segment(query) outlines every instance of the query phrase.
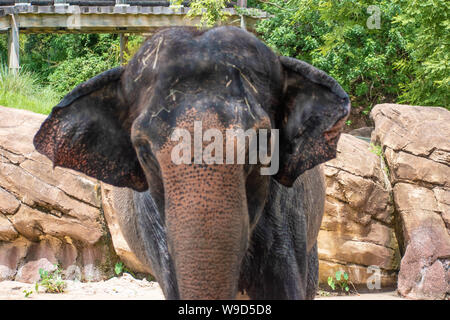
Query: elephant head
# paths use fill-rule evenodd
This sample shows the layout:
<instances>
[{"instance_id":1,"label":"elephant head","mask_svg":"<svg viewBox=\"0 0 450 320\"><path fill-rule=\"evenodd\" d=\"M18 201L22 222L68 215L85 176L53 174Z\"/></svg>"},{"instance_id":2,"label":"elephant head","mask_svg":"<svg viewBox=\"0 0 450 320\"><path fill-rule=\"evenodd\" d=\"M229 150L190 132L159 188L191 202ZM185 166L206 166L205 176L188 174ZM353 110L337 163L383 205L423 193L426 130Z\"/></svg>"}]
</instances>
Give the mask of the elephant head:
<instances>
[{"instance_id":1,"label":"elephant head","mask_svg":"<svg viewBox=\"0 0 450 320\"><path fill-rule=\"evenodd\" d=\"M55 107L33 139L37 150L52 160L54 165L73 169L110 184L150 193L157 209L163 217L169 253L174 263L174 270L180 298L231 298L235 297L241 263L248 246L252 229L261 213L267 197L270 178L289 188L301 173L335 156L339 135L350 108L349 98L336 81L321 71L304 62L291 58L277 56L252 34L234 27L221 27L203 31L186 28L171 28L161 31L145 42L127 66L109 70L78 86ZM260 174L261 163L199 163L194 159L195 147L189 149L192 161L173 163L173 151L178 142L172 138L175 131L181 129L192 134L198 122L204 131L213 129L225 135L227 129L279 129L279 171L272 177ZM223 148L227 148L229 141L223 141ZM249 154L247 146L241 152Z\"/></svg>"}]
</instances>

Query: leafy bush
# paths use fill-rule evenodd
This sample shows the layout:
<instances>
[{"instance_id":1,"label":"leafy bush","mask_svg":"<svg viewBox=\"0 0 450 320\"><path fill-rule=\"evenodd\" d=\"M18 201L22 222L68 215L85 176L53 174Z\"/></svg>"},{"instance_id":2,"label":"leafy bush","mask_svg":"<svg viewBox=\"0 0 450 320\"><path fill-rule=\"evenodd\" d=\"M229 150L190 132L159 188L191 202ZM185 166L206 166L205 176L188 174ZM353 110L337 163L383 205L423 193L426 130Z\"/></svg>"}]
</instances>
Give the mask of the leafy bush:
<instances>
[{"instance_id":1,"label":"leafy bush","mask_svg":"<svg viewBox=\"0 0 450 320\"><path fill-rule=\"evenodd\" d=\"M448 17L450 2L443 0L393 0L362 0L358 1L348 0L276 0L266 1L261 0L257 5L274 16L259 23L257 30L266 43L280 54L294 57L308 62L327 72L337 80L350 95L354 106L370 107L377 103L386 102L401 102L415 104L449 107L450 81L449 55L450 49L450 25ZM367 23L372 14L367 8L375 4L380 10L380 28L368 28Z\"/></svg>"},{"instance_id":2,"label":"leafy bush","mask_svg":"<svg viewBox=\"0 0 450 320\"><path fill-rule=\"evenodd\" d=\"M399 55L405 54L405 45L403 37L399 33L392 29L392 19L399 11L399 6L394 2L382 0L377 2L382 14L381 29L369 29L366 24L369 16L366 9L373 4L372 0L354 1L350 0L334 1L310 0L298 0L287 2L275 0L281 7L276 7L264 3L264 9L275 14L274 18L259 23L258 31L268 44L281 54L295 57L308 62L328 73L336 79L351 96L353 105L371 106L377 103L385 101L394 101L400 92L400 83L406 81L407 77L393 65Z\"/></svg>"},{"instance_id":3,"label":"leafy bush","mask_svg":"<svg viewBox=\"0 0 450 320\"><path fill-rule=\"evenodd\" d=\"M117 66L116 61L106 60L101 56L90 54L82 57L78 57L61 62L48 77L49 82L56 92L63 94L67 93L73 89L77 85L100 73L113 67Z\"/></svg>"},{"instance_id":4,"label":"leafy bush","mask_svg":"<svg viewBox=\"0 0 450 320\"><path fill-rule=\"evenodd\" d=\"M396 0L402 4L402 12L393 19L396 26L405 36L408 57L402 57L395 63L396 67L409 75L409 80L401 84L402 94L399 98L400 102L425 105L450 107L450 65L449 61L450 49L450 2L443 0Z\"/></svg>"}]
</instances>

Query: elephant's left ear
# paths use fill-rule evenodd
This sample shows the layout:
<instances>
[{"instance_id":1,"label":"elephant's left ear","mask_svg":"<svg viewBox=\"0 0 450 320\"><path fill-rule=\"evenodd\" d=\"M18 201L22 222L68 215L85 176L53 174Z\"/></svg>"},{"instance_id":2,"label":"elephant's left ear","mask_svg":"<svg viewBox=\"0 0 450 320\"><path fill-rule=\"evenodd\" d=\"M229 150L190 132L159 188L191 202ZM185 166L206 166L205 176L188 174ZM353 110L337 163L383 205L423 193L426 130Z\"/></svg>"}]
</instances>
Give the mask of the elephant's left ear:
<instances>
[{"instance_id":1,"label":"elephant's left ear","mask_svg":"<svg viewBox=\"0 0 450 320\"><path fill-rule=\"evenodd\" d=\"M122 66L107 71L77 86L73 91L66 95L58 105L54 107L51 113L41 126L34 138L34 147L52 161L54 165L73 169L110 184L121 187L129 187L139 191L147 190L147 183L130 138L130 129L131 121L127 104L121 93L120 78L123 71Z\"/></svg>"},{"instance_id":2,"label":"elephant's left ear","mask_svg":"<svg viewBox=\"0 0 450 320\"><path fill-rule=\"evenodd\" d=\"M298 176L305 171L336 156L336 149L341 130L349 113L350 107L349 97L335 80L322 71L302 61L287 57L279 57L284 73L284 86L282 102L276 112L276 124L280 131L280 168L274 179L287 186L292 186Z\"/></svg>"}]
</instances>

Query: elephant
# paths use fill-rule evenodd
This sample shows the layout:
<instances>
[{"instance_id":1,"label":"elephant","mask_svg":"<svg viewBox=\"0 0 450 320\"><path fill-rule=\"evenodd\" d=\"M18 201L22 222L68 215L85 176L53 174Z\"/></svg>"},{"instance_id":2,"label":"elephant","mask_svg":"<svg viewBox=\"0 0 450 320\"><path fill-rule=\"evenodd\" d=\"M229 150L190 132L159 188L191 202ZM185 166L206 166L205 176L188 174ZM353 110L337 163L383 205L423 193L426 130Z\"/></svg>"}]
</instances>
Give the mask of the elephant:
<instances>
[{"instance_id":1,"label":"elephant","mask_svg":"<svg viewBox=\"0 0 450 320\"><path fill-rule=\"evenodd\" d=\"M160 30L144 43L127 65L108 70L79 85L64 97L41 125L33 140L36 150L50 159L54 165L72 169L117 187L117 206L124 235L131 249L143 263L150 267L167 299L234 299L242 291L252 299L313 299L318 285L318 265L317 238L324 210L325 186L321 164L335 157L337 142L350 109L349 97L334 78L309 64L294 58L279 56L253 34L237 27L222 26L209 29L174 27ZM271 175L261 174L264 163L191 162L175 164L172 157L176 144L172 137L177 127L191 133L197 121L205 128L223 132L230 128L265 130L278 134L278 171Z\"/></svg>"}]
</instances>

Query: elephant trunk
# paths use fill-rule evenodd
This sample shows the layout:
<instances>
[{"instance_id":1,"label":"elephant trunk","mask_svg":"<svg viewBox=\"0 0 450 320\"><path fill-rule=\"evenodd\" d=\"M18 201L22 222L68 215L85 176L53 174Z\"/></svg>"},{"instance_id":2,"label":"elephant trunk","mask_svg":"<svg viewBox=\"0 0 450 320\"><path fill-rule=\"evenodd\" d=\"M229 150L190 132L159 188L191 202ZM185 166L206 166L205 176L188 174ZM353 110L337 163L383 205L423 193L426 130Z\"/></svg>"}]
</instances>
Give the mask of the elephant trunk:
<instances>
[{"instance_id":1,"label":"elephant trunk","mask_svg":"<svg viewBox=\"0 0 450 320\"><path fill-rule=\"evenodd\" d=\"M241 262L248 242L248 213L245 195L243 172L242 166L234 165L227 166L213 165L182 165L174 166L170 161L160 166L164 183L166 222L170 253L175 263L176 275L181 299L234 299L236 295Z\"/></svg>"}]
</instances>

